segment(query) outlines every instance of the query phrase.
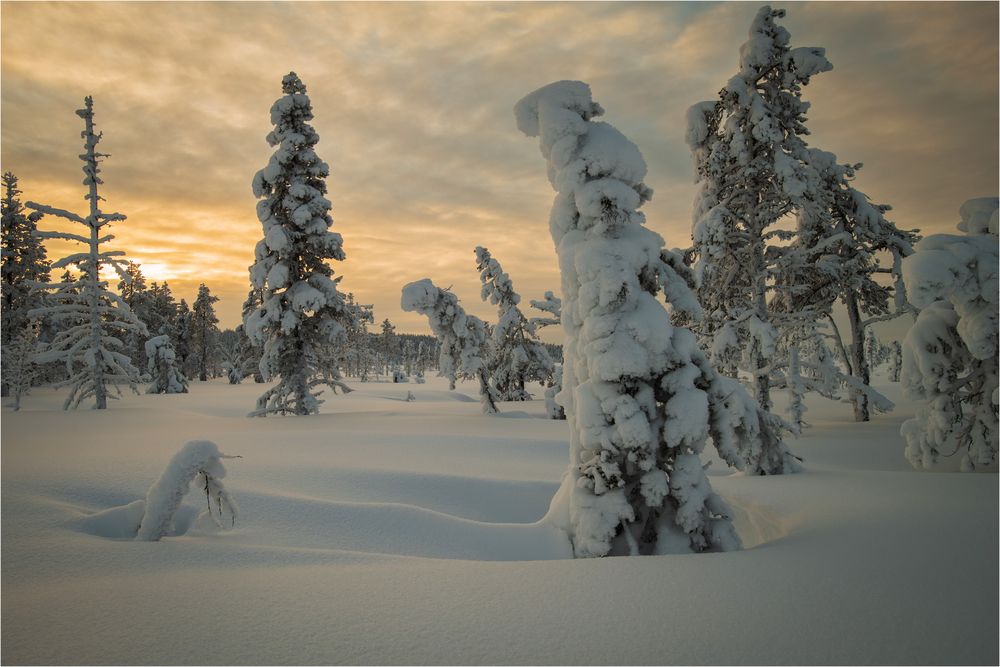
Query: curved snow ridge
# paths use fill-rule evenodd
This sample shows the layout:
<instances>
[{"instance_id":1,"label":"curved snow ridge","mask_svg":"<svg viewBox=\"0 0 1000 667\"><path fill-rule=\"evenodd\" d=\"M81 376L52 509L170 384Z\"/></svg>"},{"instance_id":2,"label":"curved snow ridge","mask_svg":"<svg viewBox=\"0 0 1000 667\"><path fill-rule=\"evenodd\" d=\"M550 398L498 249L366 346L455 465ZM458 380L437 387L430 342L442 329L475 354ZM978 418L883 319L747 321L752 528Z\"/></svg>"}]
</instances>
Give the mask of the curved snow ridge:
<instances>
[{"instance_id":1,"label":"curved snow ridge","mask_svg":"<svg viewBox=\"0 0 1000 667\"><path fill-rule=\"evenodd\" d=\"M345 551L445 559L496 561L522 561L572 558L572 551L565 533L548 522L522 523L492 523L477 521L403 503L337 501L303 496L243 491L240 496L247 519L239 533L240 540L255 544L260 540L304 548L326 548Z\"/></svg>"},{"instance_id":2,"label":"curved snow ridge","mask_svg":"<svg viewBox=\"0 0 1000 667\"><path fill-rule=\"evenodd\" d=\"M279 472L270 479L267 485L253 484L253 490L275 496L285 495L335 501L406 504L472 520L494 523L529 523L540 519L546 512L558 485L550 481L495 479L456 475L433 474L369 469L330 469L303 479L299 469L287 469ZM296 489L289 494L284 490L290 488Z\"/></svg>"}]
</instances>

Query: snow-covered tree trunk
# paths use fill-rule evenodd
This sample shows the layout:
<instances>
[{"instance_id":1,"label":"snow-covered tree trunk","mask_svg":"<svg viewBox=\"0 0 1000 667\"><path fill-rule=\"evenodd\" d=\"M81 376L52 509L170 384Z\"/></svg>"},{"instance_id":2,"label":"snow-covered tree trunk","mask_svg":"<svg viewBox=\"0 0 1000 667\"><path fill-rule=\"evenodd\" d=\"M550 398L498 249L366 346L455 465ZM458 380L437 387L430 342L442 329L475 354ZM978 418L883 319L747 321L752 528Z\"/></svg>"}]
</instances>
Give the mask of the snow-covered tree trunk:
<instances>
[{"instance_id":1,"label":"snow-covered tree trunk","mask_svg":"<svg viewBox=\"0 0 1000 667\"><path fill-rule=\"evenodd\" d=\"M845 298L852 337L852 341L850 350L853 371L853 375L866 386L870 384L870 373L864 349L864 328L856 297L852 294L848 294ZM853 390L853 404L855 421L870 421L870 414L867 395L863 391Z\"/></svg>"},{"instance_id":2,"label":"snow-covered tree trunk","mask_svg":"<svg viewBox=\"0 0 1000 667\"><path fill-rule=\"evenodd\" d=\"M570 429L570 466L548 515L569 534L577 557L737 549L740 544L725 505L712 491L699 456L710 436L723 459L733 465L774 466L769 472L790 471L796 464L754 403L739 386L718 375L698 348L695 337L685 329L672 326L666 309L655 297L661 289L674 308L697 316L701 310L685 279L680 258L666 251L661 237L643 226L644 216L637 210L653 193L642 181L647 167L637 147L607 123L591 121L604 110L592 100L589 85L575 81L558 81L529 94L514 107L519 130L538 139L556 195L550 218L550 230L558 255L562 278L564 346L564 404Z\"/></svg>"},{"instance_id":3,"label":"snow-covered tree trunk","mask_svg":"<svg viewBox=\"0 0 1000 667\"><path fill-rule=\"evenodd\" d=\"M238 509L222 483L227 471L220 460L234 457L221 454L216 444L209 441L192 441L187 443L171 460L159 479L148 490L145 501L145 510L135 539L142 541L157 541L169 533L174 516L192 483L205 494L209 513L219 526L223 526L227 515L229 526L235 525Z\"/></svg>"},{"instance_id":4,"label":"snow-covered tree trunk","mask_svg":"<svg viewBox=\"0 0 1000 667\"><path fill-rule=\"evenodd\" d=\"M262 290L261 304L243 317L246 331L253 343L262 346L261 371L265 379L280 378L280 382L262 395L250 416L263 416L273 413L303 415L318 413L321 402L315 389L322 384L349 392L335 365L337 355L330 352L345 338L345 331L356 325L356 309L348 305L327 260L345 260L342 236L329 230L332 224L330 201L325 197L329 167L313 150L320 138L308 121L313 118L311 103L301 79L292 71L282 79L283 96L271 107L271 119L276 128L266 137L269 144L277 148L266 167L255 174L252 191L258 199L257 213L265 235L255 248L255 262L249 270L253 287Z\"/></svg>"},{"instance_id":5,"label":"snow-covered tree trunk","mask_svg":"<svg viewBox=\"0 0 1000 667\"><path fill-rule=\"evenodd\" d=\"M441 376L448 378L451 390L455 388L455 380L459 378L478 380L481 406L485 415L498 413L495 394L488 377L487 355L488 335L484 321L466 313L453 293L436 287L429 278L406 284L402 289L401 308L407 312L417 312L428 318L432 331L440 343L439 367Z\"/></svg>"},{"instance_id":6,"label":"snow-covered tree trunk","mask_svg":"<svg viewBox=\"0 0 1000 667\"><path fill-rule=\"evenodd\" d=\"M893 341L890 347L889 365L889 378L891 382L899 382L902 365L902 347L899 341Z\"/></svg>"},{"instance_id":7,"label":"snow-covered tree trunk","mask_svg":"<svg viewBox=\"0 0 1000 667\"><path fill-rule=\"evenodd\" d=\"M125 216L118 213L103 213L99 207L98 185L104 182L98 177L100 159L107 156L95 150L102 135L94 133L93 99L87 96L84 108L76 112L85 122L85 153L79 156L84 163L85 183L88 187L89 215L84 218L70 212L31 202L27 206L42 213L64 218L85 226L89 233L85 236L62 232L37 232L40 238L55 238L87 244L87 251L70 255L52 264L53 269L76 265L83 275L74 283L45 283L37 286L52 290L52 299L58 304L30 311L33 316L50 317L61 322L66 327L57 334L46 352L37 357L39 361L63 361L70 377L58 385L71 388L63 408L77 407L83 399L94 396L96 409L106 409L109 385L117 392L116 382L125 382L136 392L140 373L132 364L129 356L120 352L124 347L121 338L130 331L148 336L148 330L120 297L108 290L108 283L100 278L101 267L109 266L117 271L124 281L129 279L121 251L103 251L100 246L114 238L111 234L101 235L101 228L111 222L125 221Z\"/></svg>"}]
</instances>

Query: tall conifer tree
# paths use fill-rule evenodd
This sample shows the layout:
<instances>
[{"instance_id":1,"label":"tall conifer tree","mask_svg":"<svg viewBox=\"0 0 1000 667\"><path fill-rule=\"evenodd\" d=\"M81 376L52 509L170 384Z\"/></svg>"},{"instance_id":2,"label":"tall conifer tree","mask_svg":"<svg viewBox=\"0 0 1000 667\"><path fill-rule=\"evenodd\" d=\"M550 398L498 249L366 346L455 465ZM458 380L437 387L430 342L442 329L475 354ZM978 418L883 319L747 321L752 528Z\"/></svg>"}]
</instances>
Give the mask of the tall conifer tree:
<instances>
[{"instance_id":1,"label":"tall conifer tree","mask_svg":"<svg viewBox=\"0 0 1000 667\"><path fill-rule=\"evenodd\" d=\"M275 127L266 140L276 149L267 166L255 174L252 191L258 199L257 212L265 237L257 244L250 276L253 287L262 290L261 305L245 316L244 322L249 339L262 347L261 370L266 379L281 378L278 384L261 395L252 416L262 416L273 413L303 415L317 413L321 402L315 389L322 384L347 391L333 362L337 355L329 354L329 348L342 343L347 326L356 318L356 311L348 306L328 261L345 259L342 236L332 231L331 203L325 196L329 167L313 150L320 137L308 122L314 117L305 85L293 71L282 78L282 95L271 108L271 120Z\"/></svg>"}]
</instances>

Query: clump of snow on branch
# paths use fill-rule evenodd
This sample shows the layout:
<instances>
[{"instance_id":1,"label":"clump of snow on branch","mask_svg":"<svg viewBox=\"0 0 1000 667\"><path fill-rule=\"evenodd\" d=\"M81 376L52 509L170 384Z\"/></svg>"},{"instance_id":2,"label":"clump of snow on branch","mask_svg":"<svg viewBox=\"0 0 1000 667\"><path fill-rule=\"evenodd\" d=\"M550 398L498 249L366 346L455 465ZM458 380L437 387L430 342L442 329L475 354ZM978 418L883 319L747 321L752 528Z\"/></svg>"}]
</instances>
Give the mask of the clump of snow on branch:
<instances>
[{"instance_id":1,"label":"clump of snow on branch","mask_svg":"<svg viewBox=\"0 0 1000 667\"><path fill-rule=\"evenodd\" d=\"M436 287L428 278L406 284L402 289L401 308L407 312L416 312L427 317L433 333L440 343L439 364L439 374L449 379L451 389L455 388L456 379L479 379L481 404L484 413L493 414L498 412L494 390L489 381L487 362L489 337L485 323L477 317L466 313L453 293Z\"/></svg>"},{"instance_id":2,"label":"clump of snow on branch","mask_svg":"<svg viewBox=\"0 0 1000 667\"><path fill-rule=\"evenodd\" d=\"M308 122L314 115L302 80L293 72L282 78L283 95L271 108L271 120L275 127L267 136L268 144L277 148L266 167L255 174L252 186L258 201L257 214L263 228L263 239L256 244L254 264L250 268L251 284L261 293L260 304L244 313L245 332L254 345L261 346L260 370L265 379L279 378L280 382L260 397L252 417L275 413L301 415L317 413L322 402L315 387L325 385L348 392L328 349L343 342L346 330L356 325L357 312L338 289L340 278L334 278L328 260L345 260L341 234L332 232L331 203L325 196L329 167L313 150L320 137Z\"/></svg>"},{"instance_id":3,"label":"clump of snow on branch","mask_svg":"<svg viewBox=\"0 0 1000 667\"><path fill-rule=\"evenodd\" d=\"M917 245L917 251L903 262L903 272L912 303L922 310L904 340L902 354L902 382L910 397L926 399L926 408L902 424L901 431L907 442L906 457L917 468L931 469L941 457L961 453L961 468L966 471L979 470L994 465L997 459L998 417L998 282L997 198L984 198L967 201L960 210L962 220L958 227L967 235L938 234L927 237Z\"/></svg>"},{"instance_id":4,"label":"clump of snow on branch","mask_svg":"<svg viewBox=\"0 0 1000 667\"><path fill-rule=\"evenodd\" d=\"M698 316L697 300L681 274L679 257L666 251L661 237L644 226L645 217L637 210L653 193L642 181L647 169L639 149L612 126L591 120L604 110L592 100L589 86L579 81L558 81L529 94L514 107L519 130L537 138L556 194L549 222L562 273L564 346L564 403L570 428L570 467L548 515L568 532L578 556L737 549L740 543L723 502L713 493L700 461L700 453L710 436L723 459L735 466L773 463L764 445L776 447L776 473L794 468L794 460L761 417L760 410L737 383L728 384L712 369L689 330L672 326L668 312L655 296L663 290L676 309Z\"/></svg>"},{"instance_id":5,"label":"clump of snow on branch","mask_svg":"<svg viewBox=\"0 0 1000 667\"><path fill-rule=\"evenodd\" d=\"M159 479L150 487L145 499L144 511L136 539L143 541L156 541L169 533L174 516L193 482L195 489L205 494L208 513L220 528L234 526L238 512L238 508L221 481L227 473L221 459L234 458L220 453L216 444L209 441L192 441L187 443L171 460Z\"/></svg>"}]
</instances>

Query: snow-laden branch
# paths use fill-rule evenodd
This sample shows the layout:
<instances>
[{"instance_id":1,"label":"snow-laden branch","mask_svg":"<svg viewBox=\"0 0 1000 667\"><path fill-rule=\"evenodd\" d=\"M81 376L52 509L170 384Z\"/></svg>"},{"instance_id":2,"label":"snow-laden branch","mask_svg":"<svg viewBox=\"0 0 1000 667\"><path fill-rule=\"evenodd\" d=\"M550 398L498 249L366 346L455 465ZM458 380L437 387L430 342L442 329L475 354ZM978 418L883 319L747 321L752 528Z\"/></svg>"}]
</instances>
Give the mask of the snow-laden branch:
<instances>
[{"instance_id":1,"label":"snow-laden branch","mask_svg":"<svg viewBox=\"0 0 1000 667\"><path fill-rule=\"evenodd\" d=\"M196 488L205 493L209 513L219 526L234 525L239 510L221 482L227 472L221 460L228 458L238 458L221 454L216 444L209 441L192 441L187 443L171 460L158 480L150 487L145 500L145 510L135 539L142 541L157 541L168 533L175 514L193 481Z\"/></svg>"},{"instance_id":2,"label":"snow-laden branch","mask_svg":"<svg viewBox=\"0 0 1000 667\"><path fill-rule=\"evenodd\" d=\"M44 214L64 218L82 224L87 225L87 221L79 215L66 210L57 208L28 201L25 205L30 208ZM85 242L89 242L88 238Z\"/></svg>"}]
</instances>

